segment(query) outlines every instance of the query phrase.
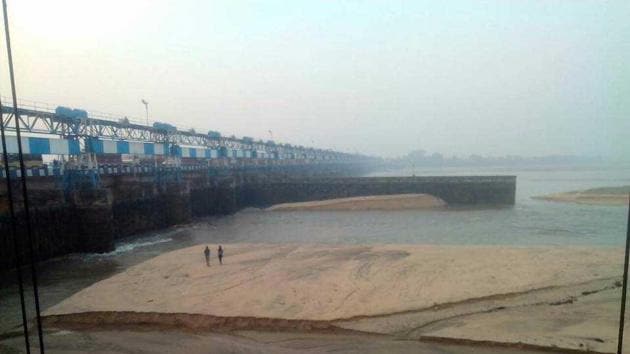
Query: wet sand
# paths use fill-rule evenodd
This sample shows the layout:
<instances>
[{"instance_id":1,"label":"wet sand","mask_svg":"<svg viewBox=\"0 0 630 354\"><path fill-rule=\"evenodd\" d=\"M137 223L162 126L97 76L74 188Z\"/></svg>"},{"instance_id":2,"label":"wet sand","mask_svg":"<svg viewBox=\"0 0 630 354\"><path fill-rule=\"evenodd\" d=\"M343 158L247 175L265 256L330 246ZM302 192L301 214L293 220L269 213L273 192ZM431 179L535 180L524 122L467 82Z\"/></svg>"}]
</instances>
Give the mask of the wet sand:
<instances>
[{"instance_id":1,"label":"wet sand","mask_svg":"<svg viewBox=\"0 0 630 354\"><path fill-rule=\"evenodd\" d=\"M404 354L409 353L442 354L534 354L540 351L505 348L498 348L490 346L471 346L437 343L426 343L413 340L402 340L390 337L360 334L354 335L284 332L241 331L230 333L197 333L177 331L170 331L117 329L86 331L63 330L46 333L46 352L59 354L72 353L108 353L134 354L179 353L196 354L196 353L291 354L355 353L360 354ZM21 338L16 337L9 340L0 341L0 353L7 354L22 353L23 342ZM38 352L37 339L33 338L34 350Z\"/></svg>"},{"instance_id":2,"label":"wet sand","mask_svg":"<svg viewBox=\"0 0 630 354\"><path fill-rule=\"evenodd\" d=\"M270 211L290 211L301 210L299 211L314 210L340 211L349 210L353 211L374 210L406 210L425 209L440 208L446 206L445 202L439 198L425 194L399 194L397 195L367 196L362 197L340 198L327 200L278 204L266 209Z\"/></svg>"},{"instance_id":3,"label":"wet sand","mask_svg":"<svg viewBox=\"0 0 630 354\"><path fill-rule=\"evenodd\" d=\"M187 329L197 331L276 331L318 333L334 336L372 333L401 339L493 344L508 347L524 343L532 348L557 347L579 350L614 351L621 266L623 259L622 250L590 247L520 247L390 245L374 246L226 244L226 264L220 267L214 258L211 267L205 267L201 245L161 255L87 288L45 311L47 327L79 329L124 326L135 328Z\"/></svg>"}]
</instances>

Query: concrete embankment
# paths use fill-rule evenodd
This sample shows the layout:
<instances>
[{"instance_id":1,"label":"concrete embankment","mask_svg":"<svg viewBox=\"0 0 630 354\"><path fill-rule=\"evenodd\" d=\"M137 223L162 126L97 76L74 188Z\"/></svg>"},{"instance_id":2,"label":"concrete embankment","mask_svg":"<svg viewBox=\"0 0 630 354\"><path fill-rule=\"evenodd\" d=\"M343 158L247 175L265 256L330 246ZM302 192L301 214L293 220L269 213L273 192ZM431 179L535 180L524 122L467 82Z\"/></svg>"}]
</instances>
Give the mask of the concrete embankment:
<instances>
[{"instance_id":1,"label":"concrete embankment","mask_svg":"<svg viewBox=\"0 0 630 354\"><path fill-rule=\"evenodd\" d=\"M427 194L441 199L449 205L476 206L482 206L486 205L499 206L513 205L515 201L516 176L429 176L427 177L355 177L333 178L291 179L254 179L248 180L239 187L239 202L245 205L263 207L277 204L314 201L341 198L387 195L410 194Z\"/></svg>"}]
</instances>

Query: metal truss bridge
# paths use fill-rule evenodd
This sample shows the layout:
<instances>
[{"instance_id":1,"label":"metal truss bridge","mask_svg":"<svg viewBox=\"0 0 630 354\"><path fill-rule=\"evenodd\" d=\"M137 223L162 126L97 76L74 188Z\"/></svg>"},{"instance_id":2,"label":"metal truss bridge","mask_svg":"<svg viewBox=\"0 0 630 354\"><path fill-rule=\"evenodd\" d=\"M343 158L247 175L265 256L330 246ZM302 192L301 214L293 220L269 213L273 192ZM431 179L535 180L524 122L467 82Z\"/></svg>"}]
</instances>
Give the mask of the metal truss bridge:
<instances>
[{"instance_id":1,"label":"metal truss bridge","mask_svg":"<svg viewBox=\"0 0 630 354\"><path fill-rule=\"evenodd\" d=\"M18 108L16 118L13 107L1 106L5 131L15 133L15 119L19 122L25 153L42 154L76 155L80 153L113 154L163 155L183 158L210 159L218 158L241 159L298 160L312 162L355 162L368 158L360 155L286 144L279 144L272 142L254 141L253 139L218 136L174 129L168 130L134 123L123 120L118 121L93 117L73 118L40 109ZM9 135L7 149L9 153L16 153L17 140Z\"/></svg>"}]
</instances>

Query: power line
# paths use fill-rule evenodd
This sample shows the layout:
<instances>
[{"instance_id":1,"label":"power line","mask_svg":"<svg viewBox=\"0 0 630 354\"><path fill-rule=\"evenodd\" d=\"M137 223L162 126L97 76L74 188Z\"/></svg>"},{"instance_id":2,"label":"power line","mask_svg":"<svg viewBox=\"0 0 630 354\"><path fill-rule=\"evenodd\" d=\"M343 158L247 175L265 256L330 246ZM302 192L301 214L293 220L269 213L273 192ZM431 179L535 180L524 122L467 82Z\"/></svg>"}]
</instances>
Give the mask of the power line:
<instances>
[{"instance_id":1,"label":"power line","mask_svg":"<svg viewBox=\"0 0 630 354\"><path fill-rule=\"evenodd\" d=\"M619 324L618 340L618 344L617 353L622 354L623 348L624 327L626 299L627 288L628 284L628 273L630 250L630 193L628 196L628 213L627 234L625 251L624 264L624 269L622 285L622 293Z\"/></svg>"},{"instance_id":2,"label":"power line","mask_svg":"<svg viewBox=\"0 0 630 354\"><path fill-rule=\"evenodd\" d=\"M11 228L11 235L13 240L15 256L15 264L17 276L20 300L22 319L22 323L26 350L27 354L30 354L30 345L29 340L28 325L26 316L23 281L21 266L21 254L18 242L16 223L16 217L14 207L12 187L10 177L9 163L4 124L2 114L0 114L0 134L3 152L4 167L7 193L8 195L9 213ZM2 103L0 99L0 107L2 107Z\"/></svg>"},{"instance_id":3,"label":"power line","mask_svg":"<svg viewBox=\"0 0 630 354\"><path fill-rule=\"evenodd\" d=\"M38 290L36 268L37 257L33 245L33 238L31 224L30 211L28 199L28 194L26 182L26 171L24 162L19 123L20 119L18 109L14 71L9 29L7 5L6 0L3 0L3 10L5 33L9 70L11 89L13 101L13 115L15 123L19 161L21 176L21 183L26 224L26 229L28 241L28 246L32 283L34 295L36 314L38 335L40 348L40 353L45 353L44 346Z\"/></svg>"}]
</instances>

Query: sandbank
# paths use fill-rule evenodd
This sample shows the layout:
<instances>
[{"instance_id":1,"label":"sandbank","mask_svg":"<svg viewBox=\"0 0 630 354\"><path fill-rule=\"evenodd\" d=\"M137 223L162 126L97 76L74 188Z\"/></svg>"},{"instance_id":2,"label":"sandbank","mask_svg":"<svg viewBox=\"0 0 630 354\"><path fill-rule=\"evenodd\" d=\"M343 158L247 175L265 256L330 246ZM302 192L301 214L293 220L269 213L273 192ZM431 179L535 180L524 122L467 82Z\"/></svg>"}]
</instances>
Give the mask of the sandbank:
<instances>
[{"instance_id":1,"label":"sandbank","mask_svg":"<svg viewBox=\"0 0 630 354\"><path fill-rule=\"evenodd\" d=\"M372 210L411 210L418 209L439 208L447 205L442 199L426 194L398 194L396 195L384 195L342 198L331 199L327 200L292 203L286 203L275 205L266 209L270 211L318 210L342 211L345 210L357 211Z\"/></svg>"},{"instance_id":2,"label":"sandbank","mask_svg":"<svg viewBox=\"0 0 630 354\"><path fill-rule=\"evenodd\" d=\"M620 187L607 187L597 188L579 191L574 191L550 194L541 196L535 196L531 198L535 199L558 202L598 205L623 206L628 205L628 196L630 193L630 186L622 186Z\"/></svg>"},{"instance_id":3,"label":"sandbank","mask_svg":"<svg viewBox=\"0 0 630 354\"><path fill-rule=\"evenodd\" d=\"M232 244L226 246L225 264L221 266L214 260L208 268L203 259L203 245L163 254L90 286L44 312L48 322L58 326L71 323L97 326L101 324L147 325L154 321L174 327L187 326L194 329L225 330L313 330L336 334L351 333L376 333L423 340L480 340L506 344L519 342L535 346L610 351L615 334L616 310L623 253L620 249L584 247L523 247L388 245L353 246L292 244L288 245ZM583 299L598 299L602 304L591 304ZM582 313L592 319L590 325L580 317Z\"/></svg>"}]
</instances>

